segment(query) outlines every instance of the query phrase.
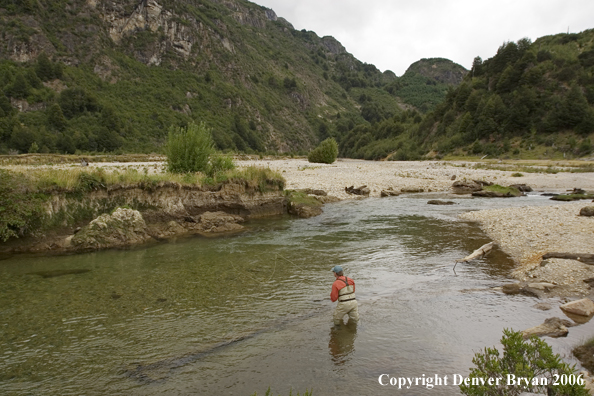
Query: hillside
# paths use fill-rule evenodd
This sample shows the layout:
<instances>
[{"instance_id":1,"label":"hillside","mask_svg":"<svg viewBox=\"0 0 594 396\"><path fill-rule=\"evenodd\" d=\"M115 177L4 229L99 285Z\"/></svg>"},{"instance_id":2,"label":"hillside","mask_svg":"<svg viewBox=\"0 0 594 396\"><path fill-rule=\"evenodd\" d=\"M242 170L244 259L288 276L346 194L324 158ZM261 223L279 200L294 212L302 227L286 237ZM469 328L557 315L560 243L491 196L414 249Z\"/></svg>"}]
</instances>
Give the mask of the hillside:
<instances>
[{"instance_id":1,"label":"hillside","mask_svg":"<svg viewBox=\"0 0 594 396\"><path fill-rule=\"evenodd\" d=\"M392 94L400 98L403 102L411 105L423 112L432 110L445 99L447 93L450 88L458 86L468 72L464 67L447 59L439 58L431 58L427 59L422 59L410 65L403 76L388 85L386 90Z\"/></svg>"},{"instance_id":2,"label":"hillside","mask_svg":"<svg viewBox=\"0 0 594 396\"><path fill-rule=\"evenodd\" d=\"M124 0L117 3L105 0L31 0L19 2L0 0L0 29L3 38L0 47L0 152L79 152L124 151L147 152L160 150L171 125L183 125L191 120L205 121L212 129L219 149L249 152L292 152L308 150L329 135L339 139L357 124L366 124L401 112L401 100L382 89L397 78L392 72L381 72L373 66L356 60L334 37L319 37L311 31L298 31L271 10L243 0L141 0Z\"/></svg>"},{"instance_id":3,"label":"hillside","mask_svg":"<svg viewBox=\"0 0 594 396\"><path fill-rule=\"evenodd\" d=\"M459 86L448 94L445 101L429 114L414 137L417 143L442 155L450 153L498 156L514 156L552 158L589 155L592 151L592 140L594 136L594 30L587 30L578 34L559 34L540 38L533 43L528 39L504 43L493 57L484 61L477 57L470 72Z\"/></svg>"}]
</instances>

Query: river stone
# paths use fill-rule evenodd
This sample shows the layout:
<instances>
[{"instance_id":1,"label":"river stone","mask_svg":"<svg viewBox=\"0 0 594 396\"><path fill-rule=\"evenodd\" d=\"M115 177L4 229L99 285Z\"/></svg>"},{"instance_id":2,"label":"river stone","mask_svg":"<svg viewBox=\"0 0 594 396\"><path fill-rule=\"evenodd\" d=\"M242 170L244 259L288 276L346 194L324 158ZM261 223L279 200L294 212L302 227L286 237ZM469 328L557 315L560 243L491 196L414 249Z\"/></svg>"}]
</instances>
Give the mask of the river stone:
<instances>
[{"instance_id":1,"label":"river stone","mask_svg":"<svg viewBox=\"0 0 594 396\"><path fill-rule=\"evenodd\" d=\"M571 326L572 324L570 321L561 319L556 317L545 319L544 323L540 325L522 331L523 338L526 339L530 338L532 336L547 336L555 338L567 336L568 332L567 326Z\"/></svg>"},{"instance_id":2,"label":"river stone","mask_svg":"<svg viewBox=\"0 0 594 396\"><path fill-rule=\"evenodd\" d=\"M288 208L288 213L295 215L302 218L308 218L317 216L323 213L321 205L308 205L301 203L290 202Z\"/></svg>"},{"instance_id":3,"label":"river stone","mask_svg":"<svg viewBox=\"0 0 594 396\"><path fill-rule=\"evenodd\" d=\"M503 284L502 289L503 293L511 295L519 294L521 291L522 286L518 283L513 283L511 284Z\"/></svg>"},{"instance_id":4,"label":"river stone","mask_svg":"<svg viewBox=\"0 0 594 396\"><path fill-rule=\"evenodd\" d=\"M355 186L345 187L345 192L349 194L358 195L369 196L370 192L370 189L365 185L364 185L357 188L353 187Z\"/></svg>"},{"instance_id":5,"label":"river stone","mask_svg":"<svg viewBox=\"0 0 594 396\"><path fill-rule=\"evenodd\" d=\"M531 187L525 184L514 184L509 186L515 188L521 192L532 192L533 190Z\"/></svg>"},{"instance_id":6,"label":"river stone","mask_svg":"<svg viewBox=\"0 0 594 396\"><path fill-rule=\"evenodd\" d=\"M453 192L457 194L464 194L471 193L475 191L478 191L482 189L481 185L475 182L469 182L463 181L457 180L459 181L456 181L452 184Z\"/></svg>"},{"instance_id":7,"label":"river stone","mask_svg":"<svg viewBox=\"0 0 594 396\"><path fill-rule=\"evenodd\" d=\"M390 188L381 191L380 196L381 197L398 196L402 193L395 191L390 187Z\"/></svg>"},{"instance_id":8,"label":"river stone","mask_svg":"<svg viewBox=\"0 0 594 396\"><path fill-rule=\"evenodd\" d=\"M244 218L240 216L226 213L226 212L219 211L217 212L206 212L200 215L198 223L203 232L212 233L217 233L237 231L245 228L238 223L244 222Z\"/></svg>"},{"instance_id":9,"label":"river stone","mask_svg":"<svg viewBox=\"0 0 594 396\"><path fill-rule=\"evenodd\" d=\"M432 205L453 205L456 203L452 201L434 200L430 200L426 203Z\"/></svg>"},{"instance_id":10,"label":"river stone","mask_svg":"<svg viewBox=\"0 0 594 396\"><path fill-rule=\"evenodd\" d=\"M579 215L582 216L594 216L594 206L586 206L581 209Z\"/></svg>"},{"instance_id":11,"label":"river stone","mask_svg":"<svg viewBox=\"0 0 594 396\"><path fill-rule=\"evenodd\" d=\"M422 188L402 188L401 191L403 193L420 193L424 192L424 189Z\"/></svg>"},{"instance_id":12,"label":"river stone","mask_svg":"<svg viewBox=\"0 0 594 396\"><path fill-rule=\"evenodd\" d=\"M533 307L540 310L545 311L552 309L552 308L551 304L547 303L537 303L539 304L535 304Z\"/></svg>"},{"instance_id":13,"label":"river stone","mask_svg":"<svg viewBox=\"0 0 594 396\"><path fill-rule=\"evenodd\" d=\"M550 283L545 282L541 282L539 283L529 283L527 286L530 288L546 291L548 291L553 288L557 287L557 285Z\"/></svg>"},{"instance_id":14,"label":"river stone","mask_svg":"<svg viewBox=\"0 0 594 396\"><path fill-rule=\"evenodd\" d=\"M147 226L142 216L139 211L125 208L118 208L111 214L103 214L93 220L79 232L72 237L71 242L72 246L78 249L98 249L127 246L142 243L151 239Z\"/></svg>"},{"instance_id":15,"label":"river stone","mask_svg":"<svg viewBox=\"0 0 594 396\"><path fill-rule=\"evenodd\" d=\"M578 315L583 316L590 316L594 314L594 302L588 298L583 299L574 301L561 305L560 307L564 312Z\"/></svg>"}]
</instances>

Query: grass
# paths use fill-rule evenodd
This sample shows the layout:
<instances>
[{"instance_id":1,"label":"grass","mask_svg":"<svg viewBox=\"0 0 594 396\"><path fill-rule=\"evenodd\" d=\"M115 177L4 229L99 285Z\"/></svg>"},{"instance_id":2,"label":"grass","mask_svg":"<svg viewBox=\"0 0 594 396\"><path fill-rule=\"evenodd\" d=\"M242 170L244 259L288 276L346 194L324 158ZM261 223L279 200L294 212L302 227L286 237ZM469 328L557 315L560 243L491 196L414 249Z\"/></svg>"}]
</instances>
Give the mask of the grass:
<instances>
[{"instance_id":1,"label":"grass","mask_svg":"<svg viewBox=\"0 0 594 396\"><path fill-rule=\"evenodd\" d=\"M125 186L142 184L156 185L160 183L170 182L177 183L183 186L195 186L214 185L228 181L244 181L251 185L256 185L262 190L271 189L282 190L284 186L284 179L281 174L266 168L249 167L241 169L237 169L216 174L211 178L199 172L183 174L166 172L160 173L148 173L148 168L141 172L134 168L116 169L112 171L106 171L100 168L95 170L89 170L82 168L59 169L47 168L29 169L25 171L9 171L16 176L16 180L21 180L21 187L29 191L47 192L56 191L85 191L117 185Z\"/></svg>"},{"instance_id":2,"label":"grass","mask_svg":"<svg viewBox=\"0 0 594 396\"><path fill-rule=\"evenodd\" d=\"M562 194L551 197L551 200L562 201L572 201L588 199L594 199L594 194Z\"/></svg>"},{"instance_id":3,"label":"grass","mask_svg":"<svg viewBox=\"0 0 594 396\"><path fill-rule=\"evenodd\" d=\"M289 190L285 191L285 195L289 201L298 204L302 204L310 206L320 206L322 205L320 201L302 191Z\"/></svg>"},{"instance_id":4,"label":"grass","mask_svg":"<svg viewBox=\"0 0 594 396\"><path fill-rule=\"evenodd\" d=\"M152 190L168 183L176 183L183 186L203 187L201 186L214 187L222 183L231 182L243 183L248 191L263 193L273 191L280 191L284 189L285 181L281 174L266 168L249 167L221 172L209 177L201 173L175 174L165 172L149 174L147 168L141 172L133 168L119 169L110 172L103 169L90 170L78 167L64 169L42 168L14 171L0 169L0 241L5 241L10 238L31 235L58 225L58 221L47 214L46 204L52 195L69 195L84 200L85 192L110 188L116 186L132 186L147 190ZM90 214L81 212L68 214L70 223Z\"/></svg>"},{"instance_id":5,"label":"grass","mask_svg":"<svg viewBox=\"0 0 594 396\"><path fill-rule=\"evenodd\" d=\"M483 190L488 191L490 191L505 194L509 194L513 196L520 196L522 195L520 191L516 188L512 187L505 187L500 185L494 184L496 185L487 186L483 186Z\"/></svg>"}]
</instances>

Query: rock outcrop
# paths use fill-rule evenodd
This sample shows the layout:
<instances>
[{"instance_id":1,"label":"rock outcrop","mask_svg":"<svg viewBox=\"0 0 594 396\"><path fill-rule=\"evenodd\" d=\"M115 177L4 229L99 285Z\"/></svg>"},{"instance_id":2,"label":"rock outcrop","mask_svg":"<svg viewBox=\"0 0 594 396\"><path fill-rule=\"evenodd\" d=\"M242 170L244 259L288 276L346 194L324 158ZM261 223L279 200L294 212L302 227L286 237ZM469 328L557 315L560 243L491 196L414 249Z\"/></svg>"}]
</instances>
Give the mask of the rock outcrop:
<instances>
[{"instance_id":1,"label":"rock outcrop","mask_svg":"<svg viewBox=\"0 0 594 396\"><path fill-rule=\"evenodd\" d=\"M562 319L556 317L552 317L547 319L540 325L522 331L523 338L526 339L530 338L532 336L539 336L537 337L547 336L555 338L561 337L565 337L569 332L568 327L572 327L574 325L571 321Z\"/></svg>"},{"instance_id":2,"label":"rock outcrop","mask_svg":"<svg viewBox=\"0 0 594 396\"><path fill-rule=\"evenodd\" d=\"M568 313L588 317L594 315L594 302L588 298L583 299L569 302L560 306L561 310L562 310L566 313Z\"/></svg>"},{"instance_id":3,"label":"rock outcrop","mask_svg":"<svg viewBox=\"0 0 594 396\"><path fill-rule=\"evenodd\" d=\"M143 243L151 239L146 223L139 211L130 209L118 208L111 214L103 214L90 222L71 238L70 243L77 250L86 250L110 248L128 246Z\"/></svg>"}]
</instances>

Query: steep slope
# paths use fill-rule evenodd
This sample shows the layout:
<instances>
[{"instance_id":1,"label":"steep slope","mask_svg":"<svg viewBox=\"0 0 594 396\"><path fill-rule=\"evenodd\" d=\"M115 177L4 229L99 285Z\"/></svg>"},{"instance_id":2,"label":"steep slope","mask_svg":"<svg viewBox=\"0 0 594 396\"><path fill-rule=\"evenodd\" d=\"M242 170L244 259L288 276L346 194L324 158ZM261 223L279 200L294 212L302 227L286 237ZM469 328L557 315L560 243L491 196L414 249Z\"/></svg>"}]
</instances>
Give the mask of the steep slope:
<instances>
[{"instance_id":1,"label":"steep slope","mask_svg":"<svg viewBox=\"0 0 594 396\"><path fill-rule=\"evenodd\" d=\"M468 72L464 67L447 59L439 58L431 58L427 59L422 59L410 65L404 75L389 85L386 89L392 94L400 98L404 102L413 106L423 112L432 110L440 103L444 100L449 89L458 86Z\"/></svg>"},{"instance_id":2,"label":"steep slope","mask_svg":"<svg viewBox=\"0 0 594 396\"><path fill-rule=\"evenodd\" d=\"M417 142L442 154L453 152L496 156L505 155L516 155L550 157L588 155L592 150L591 142L594 137L594 30L587 30L578 34L559 34L540 38L533 43L528 39L504 43L498 50L495 56L483 62L479 57L475 58L472 69L459 87L447 94L446 101L424 120L415 137Z\"/></svg>"},{"instance_id":3,"label":"steep slope","mask_svg":"<svg viewBox=\"0 0 594 396\"><path fill-rule=\"evenodd\" d=\"M3 38L0 51L0 152L140 151L160 150L170 125L183 125L191 120L205 121L212 129L218 148L251 152L307 150L330 135L339 139L357 124L371 122L400 112L400 100L382 89L397 78L392 72L381 73L375 66L359 62L333 37L319 37L313 32L296 30L271 10L243 0L126 0L115 2L104 0L29 0L17 2L0 0L0 29Z\"/></svg>"}]
</instances>

